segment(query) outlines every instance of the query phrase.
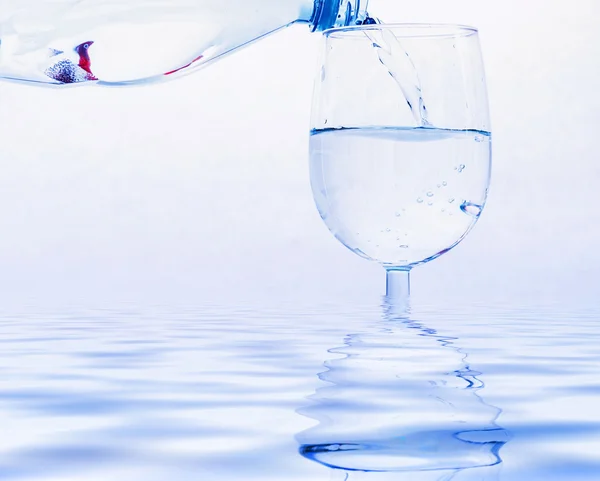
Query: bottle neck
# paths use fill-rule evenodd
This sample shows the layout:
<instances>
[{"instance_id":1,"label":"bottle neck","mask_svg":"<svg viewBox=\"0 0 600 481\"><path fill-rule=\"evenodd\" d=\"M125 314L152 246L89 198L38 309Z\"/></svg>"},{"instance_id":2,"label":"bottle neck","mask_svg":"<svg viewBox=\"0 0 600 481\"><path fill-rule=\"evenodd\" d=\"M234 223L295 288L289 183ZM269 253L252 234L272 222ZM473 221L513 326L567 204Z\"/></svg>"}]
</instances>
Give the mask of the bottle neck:
<instances>
[{"instance_id":1,"label":"bottle neck","mask_svg":"<svg viewBox=\"0 0 600 481\"><path fill-rule=\"evenodd\" d=\"M368 16L367 11L368 0L315 0L315 5L313 15L310 22L313 31L323 31L328 29L361 24Z\"/></svg>"}]
</instances>

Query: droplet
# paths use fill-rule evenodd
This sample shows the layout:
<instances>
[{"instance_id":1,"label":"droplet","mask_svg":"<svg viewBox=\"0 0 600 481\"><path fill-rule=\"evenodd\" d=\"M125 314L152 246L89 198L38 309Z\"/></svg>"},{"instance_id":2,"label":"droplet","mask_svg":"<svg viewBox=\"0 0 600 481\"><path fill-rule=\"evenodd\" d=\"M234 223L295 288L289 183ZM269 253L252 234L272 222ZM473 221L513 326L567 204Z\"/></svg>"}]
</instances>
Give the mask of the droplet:
<instances>
[{"instance_id":1,"label":"droplet","mask_svg":"<svg viewBox=\"0 0 600 481\"><path fill-rule=\"evenodd\" d=\"M444 187L448 185L447 181L443 181L442 184Z\"/></svg>"},{"instance_id":2,"label":"droplet","mask_svg":"<svg viewBox=\"0 0 600 481\"><path fill-rule=\"evenodd\" d=\"M475 141L479 143L483 142L484 141L484 137L482 135L479 135L475 136Z\"/></svg>"},{"instance_id":3,"label":"droplet","mask_svg":"<svg viewBox=\"0 0 600 481\"><path fill-rule=\"evenodd\" d=\"M441 188L441 184L437 184L437 188Z\"/></svg>"},{"instance_id":4,"label":"droplet","mask_svg":"<svg viewBox=\"0 0 600 481\"><path fill-rule=\"evenodd\" d=\"M403 249L407 249L410 247L407 245L400 245L399 247Z\"/></svg>"},{"instance_id":5,"label":"droplet","mask_svg":"<svg viewBox=\"0 0 600 481\"><path fill-rule=\"evenodd\" d=\"M391 230L392 229L388 228L386 230L387 233L391 232Z\"/></svg>"},{"instance_id":6,"label":"droplet","mask_svg":"<svg viewBox=\"0 0 600 481\"><path fill-rule=\"evenodd\" d=\"M428 203L428 206L432 206L433 204L432 200L431 202L430 200Z\"/></svg>"},{"instance_id":7,"label":"droplet","mask_svg":"<svg viewBox=\"0 0 600 481\"><path fill-rule=\"evenodd\" d=\"M458 173L462 173L463 171L466 167L464 164L460 164L457 169L458 171Z\"/></svg>"},{"instance_id":8,"label":"droplet","mask_svg":"<svg viewBox=\"0 0 600 481\"><path fill-rule=\"evenodd\" d=\"M401 215L401 213L397 211L396 210L395 215L396 217L400 217Z\"/></svg>"},{"instance_id":9,"label":"droplet","mask_svg":"<svg viewBox=\"0 0 600 481\"><path fill-rule=\"evenodd\" d=\"M447 201L451 204L455 202L455 198L451 198Z\"/></svg>"},{"instance_id":10,"label":"droplet","mask_svg":"<svg viewBox=\"0 0 600 481\"><path fill-rule=\"evenodd\" d=\"M417 202L419 203L423 203L424 202L422 198L418 197L420 198L417 198Z\"/></svg>"},{"instance_id":11,"label":"droplet","mask_svg":"<svg viewBox=\"0 0 600 481\"><path fill-rule=\"evenodd\" d=\"M434 196L433 192L429 191L428 193L427 191L427 195L428 197L432 197Z\"/></svg>"},{"instance_id":12,"label":"droplet","mask_svg":"<svg viewBox=\"0 0 600 481\"><path fill-rule=\"evenodd\" d=\"M461 204L460 208L462 212L473 217L478 218L480 215L482 211L482 206L480 205L465 201Z\"/></svg>"}]
</instances>

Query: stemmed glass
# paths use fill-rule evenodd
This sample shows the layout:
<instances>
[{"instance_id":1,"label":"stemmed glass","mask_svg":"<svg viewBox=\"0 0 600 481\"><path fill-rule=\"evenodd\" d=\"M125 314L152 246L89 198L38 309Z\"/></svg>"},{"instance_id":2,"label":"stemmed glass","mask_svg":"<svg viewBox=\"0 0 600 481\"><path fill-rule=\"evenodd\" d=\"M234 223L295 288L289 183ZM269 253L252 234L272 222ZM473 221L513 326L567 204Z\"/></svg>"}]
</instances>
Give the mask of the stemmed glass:
<instances>
[{"instance_id":1,"label":"stemmed glass","mask_svg":"<svg viewBox=\"0 0 600 481\"><path fill-rule=\"evenodd\" d=\"M475 225L486 202L491 171L491 136L485 78L478 33L474 28L457 25L405 24L372 24L328 30L324 35L321 68L314 91L310 146L310 177L314 200L321 216L328 228L341 243L358 255L381 264L387 271L386 297L408 303L410 291L409 274L412 268L437 258L457 245Z\"/></svg>"}]
</instances>

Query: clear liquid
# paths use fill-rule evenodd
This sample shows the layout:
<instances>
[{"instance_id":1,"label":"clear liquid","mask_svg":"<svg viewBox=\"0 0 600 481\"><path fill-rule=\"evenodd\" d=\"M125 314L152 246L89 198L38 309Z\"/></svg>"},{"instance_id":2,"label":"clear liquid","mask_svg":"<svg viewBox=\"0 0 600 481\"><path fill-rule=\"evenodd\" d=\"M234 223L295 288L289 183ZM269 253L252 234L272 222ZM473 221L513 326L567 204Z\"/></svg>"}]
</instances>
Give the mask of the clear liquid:
<instances>
[{"instance_id":1,"label":"clear liquid","mask_svg":"<svg viewBox=\"0 0 600 481\"><path fill-rule=\"evenodd\" d=\"M408 53L404 48L402 44L391 30L384 28L380 30L365 30L365 34L372 42L382 66L387 69L390 75L401 90L411 111L417 126L429 126L427 109L422 94L421 84L419 76L415 66Z\"/></svg>"},{"instance_id":2,"label":"clear liquid","mask_svg":"<svg viewBox=\"0 0 600 481\"><path fill-rule=\"evenodd\" d=\"M313 131L310 143L310 159L311 183L316 204L322 218L336 238L355 253L388 266L412 266L433 259L455 246L476 223L485 203L491 170L491 135L487 132L468 130L462 131L427 128L363 128Z\"/></svg>"},{"instance_id":3,"label":"clear liquid","mask_svg":"<svg viewBox=\"0 0 600 481\"><path fill-rule=\"evenodd\" d=\"M298 21L309 21L314 7L314 0L262 0L255 2L240 0L56 0L52 1L32 0L2 0L0 11L0 78L17 81L53 85L92 83L111 85L138 84L165 80L188 73L225 54L273 31Z\"/></svg>"}]
</instances>

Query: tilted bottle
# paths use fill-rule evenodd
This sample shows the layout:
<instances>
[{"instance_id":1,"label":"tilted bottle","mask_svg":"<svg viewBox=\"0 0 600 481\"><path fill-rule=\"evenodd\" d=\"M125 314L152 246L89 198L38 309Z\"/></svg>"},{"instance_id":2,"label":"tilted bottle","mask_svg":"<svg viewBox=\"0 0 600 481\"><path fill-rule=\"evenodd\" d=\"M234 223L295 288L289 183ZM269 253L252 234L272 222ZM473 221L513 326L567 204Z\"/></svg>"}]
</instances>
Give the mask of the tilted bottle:
<instances>
[{"instance_id":1,"label":"tilted bottle","mask_svg":"<svg viewBox=\"0 0 600 481\"><path fill-rule=\"evenodd\" d=\"M313 31L321 31L329 28L363 23L367 17L366 9L368 0L0 0L0 79L51 86L78 84L128 85L160 81L187 74L245 45L293 24L304 23Z\"/></svg>"}]
</instances>

